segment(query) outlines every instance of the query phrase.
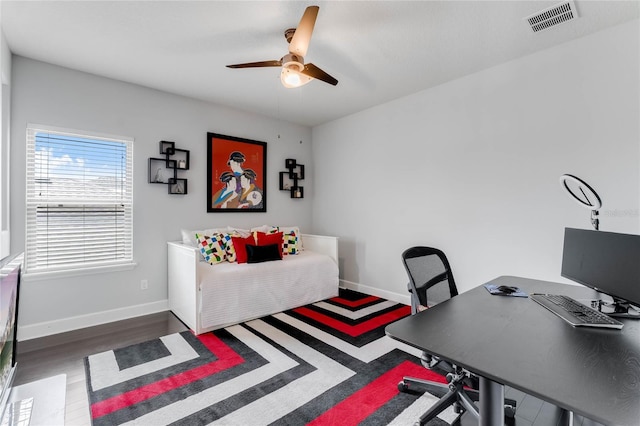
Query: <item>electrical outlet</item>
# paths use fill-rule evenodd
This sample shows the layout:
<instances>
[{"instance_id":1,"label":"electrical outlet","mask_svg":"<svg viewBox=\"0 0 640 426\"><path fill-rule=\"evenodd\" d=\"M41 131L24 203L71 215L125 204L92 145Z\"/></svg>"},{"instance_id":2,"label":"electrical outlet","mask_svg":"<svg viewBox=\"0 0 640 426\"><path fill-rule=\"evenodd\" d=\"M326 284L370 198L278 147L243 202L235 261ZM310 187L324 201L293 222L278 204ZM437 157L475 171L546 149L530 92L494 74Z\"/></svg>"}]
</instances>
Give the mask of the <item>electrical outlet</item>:
<instances>
[{"instance_id":1,"label":"electrical outlet","mask_svg":"<svg viewBox=\"0 0 640 426\"><path fill-rule=\"evenodd\" d=\"M147 290L148 288L148 280L144 279L141 281L140 287L141 285L141 290Z\"/></svg>"}]
</instances>

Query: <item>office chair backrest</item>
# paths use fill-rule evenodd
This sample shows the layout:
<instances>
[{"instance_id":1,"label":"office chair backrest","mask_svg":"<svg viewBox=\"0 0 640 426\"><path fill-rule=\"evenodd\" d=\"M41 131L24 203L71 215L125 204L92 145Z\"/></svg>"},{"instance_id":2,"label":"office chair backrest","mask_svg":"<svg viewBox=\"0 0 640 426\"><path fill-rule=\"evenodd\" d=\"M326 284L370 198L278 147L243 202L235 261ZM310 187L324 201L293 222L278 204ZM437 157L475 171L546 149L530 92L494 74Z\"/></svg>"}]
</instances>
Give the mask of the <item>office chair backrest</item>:
<instances>
[{"instance_id":1,"label":"office chair backrest","mask_svg":"<svg viewBox=\"0 0 640 426\"><path fill-rule=\"evenodd\" d=\"M410 286L413 297L417 296L420 305L429 307L458 295L456 284L448 261L444 253L440 250L435 248L420 246L416 246L408 249L403 252L402 257L404 265L410 280Z\"/></svg>"}]
</instances>

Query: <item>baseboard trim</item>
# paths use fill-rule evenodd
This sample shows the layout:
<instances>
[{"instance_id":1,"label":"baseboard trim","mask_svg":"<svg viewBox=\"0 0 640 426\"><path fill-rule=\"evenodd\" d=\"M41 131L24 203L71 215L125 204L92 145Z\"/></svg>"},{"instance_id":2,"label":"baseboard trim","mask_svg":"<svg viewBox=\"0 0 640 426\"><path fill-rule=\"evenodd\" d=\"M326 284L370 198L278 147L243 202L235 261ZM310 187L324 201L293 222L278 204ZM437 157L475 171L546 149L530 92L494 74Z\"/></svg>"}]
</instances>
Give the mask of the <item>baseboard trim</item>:
<instances>
[{"instance_id":1,"label":"baseboard trim","mask_svg":"<svg viewBox=\"0 0 640 426\"><path fill-rule=\"evenodd\" d=\"M367 294L383 298L399 303L410 305L410 296L407 294L400 294L365 285L344 280L341 279L339 285L343 288L356 291Z\"/></svg>"},{"instance_id":2,"label":"baseboard trim","mask_svg":"<svg viewBox=\"0 0 640 426\"><path fill-rule=\"evenodd\" d=\"M104 324L150 314L162 312L169 310L168 305L168 300L161 301L94 313L51 321L27 325L18 325L18 341L24 341ZM410 299L409 295L400 294L361 284L345 280L340 280L340 287L379 297L400 303L410 305Z\"/></svg>"},{"instance_id":3,"label":"baseboard trim","mask_svg":"<svg viewBox=\"0 0 640 426\"><path fill-rule=\"evenodd\" d=\"M18 341L24 341L80 329L109 323L155 313L163 312L168 310L168 300L161 301L121 308L89 314L55 320L22 326L18 324Z\"/></svg>"}]
</instances>

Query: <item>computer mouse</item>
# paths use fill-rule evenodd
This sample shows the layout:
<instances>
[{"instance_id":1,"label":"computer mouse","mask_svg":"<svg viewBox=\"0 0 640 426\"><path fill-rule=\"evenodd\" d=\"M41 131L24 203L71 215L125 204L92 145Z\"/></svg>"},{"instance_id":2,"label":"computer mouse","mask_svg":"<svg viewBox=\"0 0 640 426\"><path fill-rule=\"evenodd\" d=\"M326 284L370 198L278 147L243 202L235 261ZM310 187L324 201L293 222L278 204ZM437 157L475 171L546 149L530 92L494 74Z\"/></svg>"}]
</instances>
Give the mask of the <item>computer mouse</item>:
<instances>
[{"instance_id":1,"label":"computer mouse","mask_svg":"<svg viewBox=\"0 0 640 426\"><path fill-rule=\"evenodd\" d=\"M497 289L506 294L510 294L518 291L519 290L515 287L502 285L502 286L497 287Z\"/></svg>"}]
</instances>

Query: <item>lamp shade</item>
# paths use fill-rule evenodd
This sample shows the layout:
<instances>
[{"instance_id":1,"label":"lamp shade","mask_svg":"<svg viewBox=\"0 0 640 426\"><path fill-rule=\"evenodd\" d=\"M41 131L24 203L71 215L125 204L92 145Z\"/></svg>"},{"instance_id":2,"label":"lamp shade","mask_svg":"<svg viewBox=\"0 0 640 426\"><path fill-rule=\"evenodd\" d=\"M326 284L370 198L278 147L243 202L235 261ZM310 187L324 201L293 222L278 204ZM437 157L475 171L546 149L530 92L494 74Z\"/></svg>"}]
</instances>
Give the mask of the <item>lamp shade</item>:
<instances>
[{"instance_id":1,"label":"lamp shade","mask_svg":"<svg viewBox=\"0 0 640 426\"><path fill-rule=\"evenodd\" d=\"M313 79L303 74L292 68L284 67L283 66L281 74L281 81L283 85L287 88L294 88L299 87L308 83Z\"/></svg>"}]
</instances>

